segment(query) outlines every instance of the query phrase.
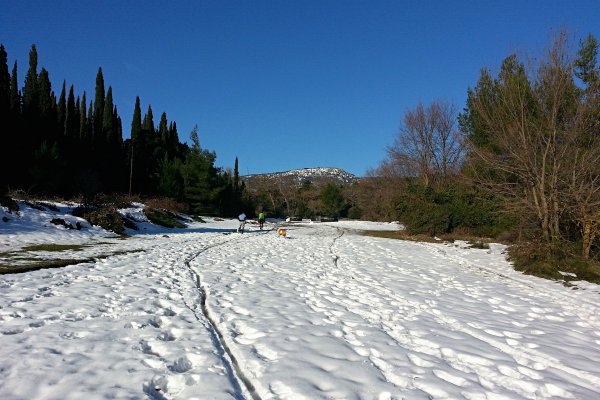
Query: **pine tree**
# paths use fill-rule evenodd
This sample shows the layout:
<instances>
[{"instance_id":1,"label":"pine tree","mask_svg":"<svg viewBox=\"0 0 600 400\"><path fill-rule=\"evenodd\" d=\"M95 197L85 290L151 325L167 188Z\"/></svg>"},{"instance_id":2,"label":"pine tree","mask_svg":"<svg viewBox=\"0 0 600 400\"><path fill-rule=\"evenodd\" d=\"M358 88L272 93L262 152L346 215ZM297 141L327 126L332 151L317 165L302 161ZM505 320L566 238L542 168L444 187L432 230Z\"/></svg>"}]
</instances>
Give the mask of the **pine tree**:
<instances>
[{"instance_id":1,"label":"pine tree","mask_svg":"<svg viewBox=\"0 0 600 400\"><path fill-rule=\"evenodd\" d=\"M591 33L585 39L580 41L580 48L577 53L578 56L574 63L575 69L575 75L587 85L589 86L595 83L598 83L600 72L596 65L599 44L595 37Z\"/></svg>"}]
</instances>

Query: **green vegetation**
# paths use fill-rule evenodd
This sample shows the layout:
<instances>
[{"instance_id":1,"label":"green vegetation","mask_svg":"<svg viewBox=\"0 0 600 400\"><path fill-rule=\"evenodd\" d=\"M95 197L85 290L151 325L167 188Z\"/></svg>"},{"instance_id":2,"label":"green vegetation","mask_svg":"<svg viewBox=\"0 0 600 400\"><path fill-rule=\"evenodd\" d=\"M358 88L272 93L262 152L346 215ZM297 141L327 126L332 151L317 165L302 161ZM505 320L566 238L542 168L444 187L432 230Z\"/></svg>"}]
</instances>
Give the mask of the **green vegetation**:
<instances>
[{"instance_id":1,"label":"green vegetation","mask_svg":"<svg viewBox=\"0 0 600 400\"><path fill-rule=\"evenodd\" d=\"M469 241L469 243L471 248L482 249L488 249L490 248L489 244L480 240L476 240L474 241Z\"/></svg>"},{"instance_id":2,"label":"green vegetation","mask_svg":"<svg viewBox=\"0 0 600 400\"><path fill-rule=\"evenodd\" d=\"M187 226L181 223L179 216L171 212L166 210L161 210L146 208L144 209L144 213L151 222L158 225L165 227L172 228L184 228Z\"/></svg>"},{"instance_id":3,"label":"green vegetation","mask_svg":"<svg viewBox=\"0 0 600 400\"><path fill-rule=\"evenodd\" d=\"M130 250L128 251L121 251L104 254L84 259L57 259L38 261L31 260L31 262L25 263L21 259L19 263L9 264L0 263L0 274L19 273L42 269L55 268L59 268L71 265L83 263L94 262L97 260L106 258L117 255L135 253L143 250ZM4 253L5 256L8 253Z\"/></svg>"},{"instance_id":4,"label":"green vegetation","mask_svg":"<svg viewBox=\"0 0 600 400\"><path fill-rule=\"evenodd\" d=\"M585 259L578 251L576 243L547 244L536 242L530 242L514 245L509 248L509 256L516 270L528 274L556 280L585 280L594 283L600 284L600 263L596 260ZM575 276L564 275L559 272L575 274Z\"/></svg>"},{"instance_id":5,"label":"green vegetation","mask_svg":"<svg viewBox=\"0 0 600 400\"><path fill-rule=\"evenodd\" d=\"M52 244L44 244L42 245L37 245L27 246L20 249L20 251L42 251L57 252L69 250L73 250L77 251L89 246L87 245L74 245Z\"/></svg>"}]
</instances>

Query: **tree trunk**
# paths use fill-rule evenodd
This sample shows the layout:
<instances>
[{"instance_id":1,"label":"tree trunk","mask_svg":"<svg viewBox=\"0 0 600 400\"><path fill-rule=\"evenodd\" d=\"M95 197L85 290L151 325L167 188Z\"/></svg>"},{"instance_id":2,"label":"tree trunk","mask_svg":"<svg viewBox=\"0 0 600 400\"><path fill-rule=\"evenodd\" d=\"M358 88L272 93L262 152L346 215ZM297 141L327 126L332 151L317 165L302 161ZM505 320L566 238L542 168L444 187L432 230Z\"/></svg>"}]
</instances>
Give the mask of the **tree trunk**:
<instances>
[{"instance_id":1,"label":"tree trunk","mask_svg":"<svg viewBox=\"0 0 600 400\"><path fill-rule=\"evenodd\" d=\"M590 251L593 238L592 231L593 231L592 226L592 221L589 219L584 219L583 223L582 232L582 239L583 244L582 249L582 255L585 259L589 259Z\"/></svg>"}]
</instances>

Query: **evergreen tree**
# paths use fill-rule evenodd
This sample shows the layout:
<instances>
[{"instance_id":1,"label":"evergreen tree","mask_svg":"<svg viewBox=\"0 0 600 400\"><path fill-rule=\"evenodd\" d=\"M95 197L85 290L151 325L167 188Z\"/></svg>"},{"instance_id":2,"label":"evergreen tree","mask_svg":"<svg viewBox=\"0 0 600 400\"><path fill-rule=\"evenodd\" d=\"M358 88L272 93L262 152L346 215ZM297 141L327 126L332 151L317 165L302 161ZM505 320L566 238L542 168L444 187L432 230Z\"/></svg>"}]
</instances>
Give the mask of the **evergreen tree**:
<instances>
[{"instance_id":1,"label":"evergreen tree","mask_svg":"<svg viewBox=\"0 0 600 400\"><path fill-rule=\"evenodd\" d=\"M80 111L79 134L79 142L84 143L87 139L88 134L87 129L87 119L86 92L84 91L81 101Z\"/></svg>"},{"instance_id":2,"label":"evergreen tree","mask_svg":"<svg viewBox=\"0 0 600 400\"><path fill-rule=\"evenodd\" d=\"M234 169L233 186L235 191L237 192L239 188L239 172L238 163L238 159L237 157L235 158Z\"/></svg>"},{"instance_id":3,"label":"evergreen tree","mask_svg":"<svg viewBox=\"0 0 600 400\"><path fill-rule=\"evenodd\" d=\"M585 39L580 41L580 48L577 53L577 58L574 63L575 69L575 75L587 85L589 86L593 84L598 83L600 72L596 65L597 61L598 47L598 42L592 34L589 34Z\"/></svg>"},{"instance_id":4,"label":"evergreen tree","mask_svg":"<svg viewBox=\"0 0 600 400\"><path fill-rule=\"evenodd\" d=\"M131 137L133 141L141 140L142 126L141 111L139 95L138 97L137 95L135 103L131 129Z\"/></svg>"},{"instance_id":5,"label":"evergreen tree","mask_svg":"<svg viewBox=\"0 0 600 400\"><path fill-rule=\"evenodd\" d=\"M21 98L18 86L17 69L17 61L15 61L14 64L11 76L10 97L10 110L14 117L20 116L21 111Z\"/></svg>"},{"instance_id":6,"label":"evergreen tree","mask_svg":"<svg viewBox=\"0 0 600 400\"><path fill-rule=\"evenodd\" d=\"M346 208L347 206L342 194L341 188L337 185L333 183L328 183L322 190L320 194L320 198L323 212L326 216L335 217L339 217Z\"/></svg>"},{"instance_id":7,"label":"evergreen tree","mask_svg":"<svg viewBox=\"0 0 600 400\"><path fill-rule=\"evenodd\" d=\"M103 119L102 125L106 143L112 146L116 141L116 132L113 125L114 124L113 113L113 105L112 88L113 87L109 86L106 97L104 106Z\"/></svg>"},{"instance_id":8,"label":"evergreen tree","mask_svg":"<svg viewBox=\"0 0 600 400\"><path fill-rule=\"evenodd\" d=\"M74 88L72 84L70 87L67 103L66 109L65 126L65 137L69 144L74 143L79 135L79 119L76 111L74 93Z\"/></svg>"},{"instance_id":9,"label":"evergreen tree","mask_svg":"<svg viewBox=\"0 0 600 400\"><path fill-rule=\"evenodd\" d=\"M0 120L3 124L10 112L10 75L8 69L7 54L3 45L0 45Z\"/></svg>"},{"instance_id":10,"label":"evergreen tree","mask_svg":"<svg viewBox=\"0 0 600 400\"><path fill-rule=\"evenodd\" d=\"M151 137L154 133L155 130L153 118L153 114L151 106L149 104L148 109L143 121L142 128L147 131L150 136Z\"/></svg>"},{"instance_id":11,"label":"evergreen tree","mask_svg":"<svg viewBox=\"0 0 600 400\"><path fill-rule=\"evenodd\" d=\"M168 127L167 116L165 112L162 112L160 120L158 130L158 135L159 135L162 146L166 149L169 147L167 146L168 140Z\"/></svg>"},{"instance_id":12,"label":"evergreen tree","mask_svg":"<svg viewBox=\"0 0 600 400\"><path fill-rule=\"evenodd\" d=\"M38 58L36 46L33 44L29 54L29 68L26 76L23 94L23 103L24 113L30 116L37 116L38 96L38 73L37 75Z\"/></svg>"},{"instance_id":13,"label":"evergreen tree","mask_svg":"<svg viewBox=\"0 0 600 400\"><path fill-rule=\"evenodd\" d=\"M137 176L141 174L138 171L140 167L139 159L140 160L139 154L143 154L144 139L143 135L142 126L141 109L139 96L136 96L131 128L131 137L129 153L129 192L131 195L133 190L140 190L137 180Z\"/></svg>"},{"instance_id":14,"label":"evergreen tree","mask_svg":"<svg viewBox=\"0 0 600 400\"><path fill-rule=\"evenodd\" d=\"M167 148L170 156L173 157L180 156L178 147L179 141L176 122L172 121L169 125L168 137L167 144Z\"/></svg>"},{"instance_id":15,"label":"evergreen tree","mask_svg":"<svg viewBox=\"0 0 600 400\"><path fill-rule=\"evenodd\" d=\"M0 142L4 143L9 151L14 151L12 137L15 132L11 132L12 128L10 121L11 120L10 115L10 76L8 71L7 54L3 45L0 45L0 123L3 127L0 137ZM8 158L4 154L0 158L0 186L0 198L5 197L8 187Z\"/></svg>"},{"instance_id":16,"label":"evergreen tree","mask_svg":"<svg viewBox=\"0 0 600 400\"><path fill-rule=\"evenodd\" d=\"M64 136L65 132L65 125L67 109L66 92L66 82L64 79L63 83L57 106L57 122L59 131L57 136Z\"/></svg>"},{"instance_id":17,"label":"evergreen tree","mask_svg":"<svg viewBox=\"0 0 600 400\"><path fill-rule=\"evenodd\" d=\"M219 192L221 188L218 184L218 170L213 166L216 159L216 153L201 149L198 134L198 128L196 125L190 135L193 145L187 155L183 170L184 186L184 193L185 199L193 213L200 214L216 214L219 210Z\"/></svg>"},{"instance_id":18,"label":"evergreen tree","mask_svg":"<svg viewBox=\"0 0 600 400\"><path fill-rule=\"evenodd\" d=\"M25 154L29 150L25 146L21 114L22 110L21 103L21 98L18 85L17 62L15 60L11 76L10 91L10 116L8 119L8 131L12 133L8 137L7 147L18 154ZM25 168L28 160L28 155L20 158L15 162L15 171L7 176L8 183L12 185L18 185L25 182L27 173Z\"/></svg>"},{"instance_id":19,"label":"evergreen tree","mask_svg":"<svg viewBox=\"0 0 600 400\"><path fill-rule=\"evenodd\" d=\"M53 95L50 81L48 71L44 68L42 68L38 77L38 91L39 95L38 100L38 104L40 115L44 118L46 118L52 114L56 105L55 98L53 102Z\"/></svg>"},{"instance_id":20,"label":"evergreen tree","mask_svg":"<svg viewBox=\"0 0 600 400\"><path fill-rule=\"evenodd\" d=\"M99 68L96 78L95 95L94 103L93 122L93 128L94 142L97 143L102 142L103 138L103 125L102 127L103 120L105 100L105 92L104 81L102 72L102 68Z\"/></svg>"},{"instance_id":21,"label":"evergreen tree","mask_svg":"<svg viewBox=\"0 0 600 400\"><path fill-rule=\"evenodd\" d=\"M54 142L56 139L56 100L52 90L48 72L45 68L42 68L38 77L38 107L39 113L37 117L39 120L38 125L40 140L45 141Z\"/></svg>"}]
</instances>

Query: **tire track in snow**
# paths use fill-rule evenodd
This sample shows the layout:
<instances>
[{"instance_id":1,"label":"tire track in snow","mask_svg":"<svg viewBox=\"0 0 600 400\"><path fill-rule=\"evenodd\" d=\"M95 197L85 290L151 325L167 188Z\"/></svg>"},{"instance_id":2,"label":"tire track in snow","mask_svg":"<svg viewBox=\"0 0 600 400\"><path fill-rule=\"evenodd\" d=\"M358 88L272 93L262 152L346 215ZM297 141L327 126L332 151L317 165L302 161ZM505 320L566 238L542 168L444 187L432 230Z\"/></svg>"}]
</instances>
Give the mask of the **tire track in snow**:
<instances>
[{"instance_id":1,"label":"tire track in snow","mask_svg":"<svg viewBox=\"0 0 600 400\"><path fill-rule=\"evenodd\" d=\"M207 306L206 302L208 295L206 288L202 283L200 275L191 267L190 262L195 259L208 250L227 244L231 242L241 240L241 238L237 239L232 239L222 242L210 245L203 248L184 262L191 275L200 294L202 315L208 323L207 327L212 336L212 340L225 367L230 380L232 383L236 392L236 398L245 399L248 393L253 400L261 400L260 396L258 395L254 386L250 379L246 377L223 335ZM196 315L193 309L188 306L191 310Z\"/></svg>"}]
</instances>

